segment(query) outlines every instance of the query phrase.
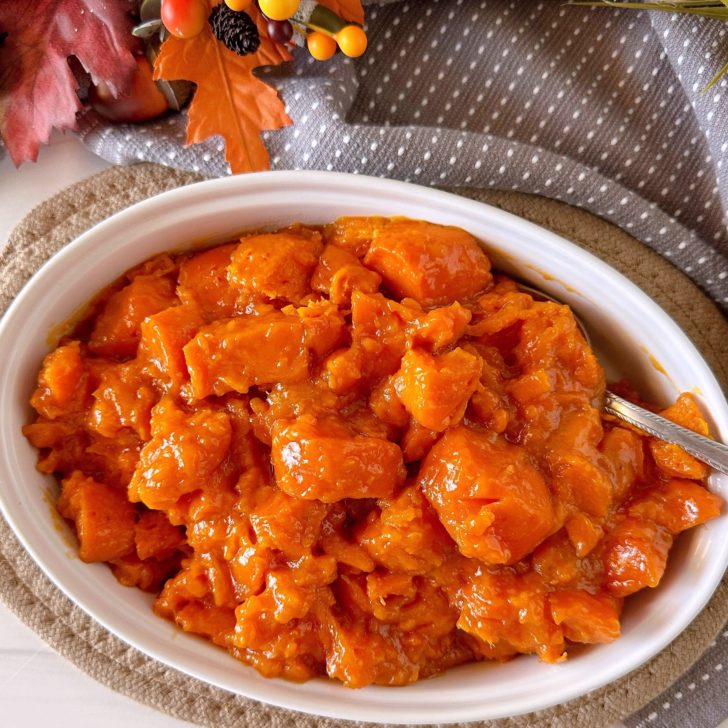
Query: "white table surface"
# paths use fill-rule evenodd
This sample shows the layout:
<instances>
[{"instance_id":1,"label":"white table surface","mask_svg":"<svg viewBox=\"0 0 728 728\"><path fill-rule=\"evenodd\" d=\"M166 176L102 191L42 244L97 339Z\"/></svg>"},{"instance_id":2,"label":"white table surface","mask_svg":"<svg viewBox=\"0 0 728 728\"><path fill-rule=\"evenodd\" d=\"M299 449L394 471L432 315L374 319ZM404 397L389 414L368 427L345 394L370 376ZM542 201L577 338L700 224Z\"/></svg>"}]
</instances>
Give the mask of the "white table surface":
<instances>
[{"instance_id":1,"label":"white table surface","mask_svg":"<svg viewBox=\"0 0 728 728\"><path fill-rule=\"evenodd\" d=\"M0 603L0 725L4 728L33 728L44 726L63 728L169 728L191 725L183 721L176 720L114 692L89 677L50 648ZM7 155L0 163L0 243L4 246L10 231L34 206L71 184L107 168L109 164L87 151L73 135L54 134L50 147L42 149L37 164L26 163L17 171Z\"/></svg>"},{"instance_id":2,"label":"white table surface","mask_svg":"<svg viewBox=\"0 0 728 728\"><path fill-rule=\"evenodd\" d=\"M5 728L35 728L40 725L58 728L178 728L192 724L169 717L114 692L90 678L50 648L0 603L0 727ZM91 153L72 135L53 134L50 146L42 149L37 163L24 165L17 170L7 156L0 163L0 244L4 245L11 230L31 209L67 186L108 168L109 164ZM718 728L728 728L727 721Z\"/></svg>"}]
</instances>

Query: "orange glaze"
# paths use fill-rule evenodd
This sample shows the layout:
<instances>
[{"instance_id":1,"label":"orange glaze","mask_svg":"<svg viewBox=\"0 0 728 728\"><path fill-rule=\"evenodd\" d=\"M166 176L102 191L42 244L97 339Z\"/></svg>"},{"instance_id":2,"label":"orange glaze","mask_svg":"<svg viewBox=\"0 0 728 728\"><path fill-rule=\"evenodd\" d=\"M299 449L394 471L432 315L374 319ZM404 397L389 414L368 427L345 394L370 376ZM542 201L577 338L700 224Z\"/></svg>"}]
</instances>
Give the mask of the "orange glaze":
<instances>
[{"instance_id":1,"label":"orange glaze","mask_svg":"<svg viewBox=\"0 0 728 728\"><path fill-rule=\"evenodd\" d=\"M705 488L706 467L679 449L604 420L597 408L605 387L603 372L566 306L535 301L511 280L491 273L489 260L474 238L462 230L402 219L344 218L328 226L253 235L203 252L159 256L134 269L95 299L90 315L45 358L31 402L38 416L23 432L40 451L38 469L61 480L58 511L75 526L83 561L107 561L121 583L157 593L155 611L190 632L204 635L265 675L300 680L327 674L351 687L405 684L472 660L504 660L522 652L552 663L566 658L570 643L605 643L619 637L622 599L661 580L674 536L719 514L722 502ZM685 393L663 414L703 434L709 429L693 398Z\"/></svg>"}]
</instances>

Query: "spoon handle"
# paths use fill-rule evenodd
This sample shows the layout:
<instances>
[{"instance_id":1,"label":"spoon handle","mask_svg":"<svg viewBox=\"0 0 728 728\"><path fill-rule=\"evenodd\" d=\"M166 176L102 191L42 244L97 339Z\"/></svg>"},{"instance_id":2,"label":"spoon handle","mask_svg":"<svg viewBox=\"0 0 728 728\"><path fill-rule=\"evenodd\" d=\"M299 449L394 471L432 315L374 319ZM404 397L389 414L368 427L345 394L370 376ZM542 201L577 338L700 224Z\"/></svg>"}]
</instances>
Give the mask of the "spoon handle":
<instances>
[{"instance_id":1,"label":"spoon handle","mask_svg":"<svg viewBox=\"0 0 728 728\"><path fill-rule=\"evenodd\" d=\"M724 474L728 474L728 446L712 440L632 403L607 390L605 401L605 411L641 430L662 440L677 445L690 454Z\"/></svg>"}]
</instances>

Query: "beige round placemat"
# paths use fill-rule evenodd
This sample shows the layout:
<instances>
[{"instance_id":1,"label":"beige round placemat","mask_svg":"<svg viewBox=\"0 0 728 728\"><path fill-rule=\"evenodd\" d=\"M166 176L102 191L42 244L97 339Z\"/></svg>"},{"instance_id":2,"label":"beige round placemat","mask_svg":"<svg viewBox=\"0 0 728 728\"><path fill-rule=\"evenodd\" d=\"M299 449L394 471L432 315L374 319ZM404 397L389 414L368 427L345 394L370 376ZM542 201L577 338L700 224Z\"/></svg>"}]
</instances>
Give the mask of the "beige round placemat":
<instances>
[{"instance_id":1,"label":"beige round placemat","mask_svg":"<svg viewBox=\"0 0 728 728\"><path fill-rule=\"evenodd\" d=\"M133 649L103 629L52 585L24 550L4 521L0 518L0 598L45 641L87 673L113 689L161 711L200 725L224 728L243 726L279 728L337 728L347 722L309 716L268 706L213 687L175 671ZM465 194L499 206L551 229L603 258L637 283L665 308L694 339L726 389L728 378L728 324L712 303L682 274L664 260L615 227L584 212L558 202L516 193L468 190ZM4 311L27 279L55 252L98 221L135 202L162 191L200 179L193 175L148 164L111 169L65 190L33 210L15 230L0 257L0 311ZM563 728L604 726L635 712L667 688L695 662L728 619L728 580L724 580L703 613L666 649L635 672L580 699L537 713L478 724L494 728Z\"/></svg>"}]
</instances>

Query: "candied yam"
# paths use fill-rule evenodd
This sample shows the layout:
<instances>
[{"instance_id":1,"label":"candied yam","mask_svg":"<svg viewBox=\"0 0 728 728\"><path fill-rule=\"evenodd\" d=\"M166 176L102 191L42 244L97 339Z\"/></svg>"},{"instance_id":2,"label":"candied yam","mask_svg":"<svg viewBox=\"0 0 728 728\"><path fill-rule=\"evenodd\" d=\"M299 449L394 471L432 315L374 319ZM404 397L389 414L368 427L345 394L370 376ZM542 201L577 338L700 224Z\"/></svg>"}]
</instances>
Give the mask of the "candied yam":
<instances>
[{"instance_id":1,"label":"candied yam","mask_svg":"<svg viewBox=\"0 0 728 728\"><path fill-rule=\"evenodd\" d=\"M167 390L178 391L180 387L189 377L183 351L184 346L205 323L196 304L185 304L180 306L173 307L148 317L141 323L141 338L139 348L138 359L144 363L145 368L152 377L159 381Z\"/></svg>"},{"instance_id":2,"label":"candied yam","mask_svg":"<svg viewBox=\"0 0 728 728\"><path fill-rule=\"evenodd\" d=\"M23 426L22 431L24 435L35 448L49 448L60 444L68 437L73 435L75 431L75 425L65 421L48 421L40 417L36 422Z\"/></svg>"},{"instance_id":3,"label":"candied yam","mask_svg":"<svg viewBox=\"0 0 728 728\"><path fill-rule=\"evenodd\" d=\"M540 575L545 584L552 586L583 586L582 581L591 582L591 574L586 573L586 562L579 560L574 545L563 529L547 539L535 549L531 559L533 570Z\"/></svg>"},{"instance_id":4,"label":"candied yam","mask_svg":"<svg viewBox=\"0 0 728 728\"><path fill-rule=\"evenodd\" d=\"M351 300L352 293L356 290L368 293L373 293L378 291L381 280L379 274L363 266L355 255L340 247L333 245L327 245L322 254L311 278L311 289L326 294L335 305L348 305Z\"/></svg>"},{"instance_id":5,"label":"candied yam","mask_svg":"<svg viewBox=\"0 0 728 728\"><path fill-rule=\"evenodd\" d=\"M247 315L210 324L202 328L193 339L184 346L183 350L190 376L192 391L195 398L201 399L212 394L221 395L233 390L245 394L252 385L272 385L277 382L291 383L304 381L308 375L309 353L305 344L305 328L300 319L276 311L258 316Z\"/></svg>"},{"instance_id":6,"label":"candied yam","mask_svg":"<svg viewBox=\"0 0 728 728\"><path fill-rule=\"evenodd\" d=\"M128 285L111 295L97 319L89 341L89 349L97 355L111 357L135 357L141 333L141 325L145 318L179 303L175 294L174 285L170 278L156 275L139 275Z\"/></svg>"},{"instance_id":7,"label":"candied yam","mask_svg":"<svg viewBox=\"0 0 728 728\"><path fill-rule=\"evenodd\" d=\"M475 238L464 230L418 221L398 220L391 221L380 230L375 230L373 241L364 259L366 266L378 272L388 287L399 297L409 297L426 306L445 304L472 296L485 288L491 283L490 262Z\"/></svg>"},{"instance_id":8,"label":"candied yam","mask_svg":"<svg viewBox=\"0 0 728 728\"><path fill-rule=\"evenodd\" d=\"M553 373L552 392L582 392L596 401L602 394L605 388L604 372L595 355L584 338L569 306L548 302L533 304L521 325L517 343L513 350L514 361L523 372L546 369Z\"/></svg>"},{"instance_id":9,"label":"candied yam","mask_svg":"<svg viewBox=\"0 0 728 728\"><path fill-rule=\"evenodd\" d=\"M203 564L198 560L185 561L182 567L175 576L167 580L154 605L155 612L160 616L175 622L185 631L203 635L217 644L227 647L235 625L235 614L233 609L214 605L209 597L210 587L207 572Z\"/></svg>"},{"instance_id":10,"label":"candied yam","mask_svg":"<svg viewBox=\"0 0 728 728\"><path fill-rule=\"evenodd\" d=\"M370 514L366 524L359 536L359 541L377 562L391 571L412 574L425 574L442 565L454 548L454 544L438 519L432 507L419 489L414 486L409 486L393 499L381 502L381 512Z\"/></svg>"},{"instance_id":11,"label":"candied yam","mask_svg":"<svg viewBox=\"0 0 728 728\"><path fill-rule=\"evenodd\" d=\"M427 454L440 436L441 432L429 429L419 424L416 420L412 420L402 436L400 446L402 450L405 463L410 463L422 460Z\"/></svg>"},{"instance_id":12,"label":"candied yam","mask_svg":"<svg viewBox=\"0 0 728 728\"><path fill-rule=\"evenodd\" d=\"M473 660L506 660L524 652L554 663L566 658L565 642L606 643L618 637L622 597L659 583L674 535L719 515L723 501L702 486L707 469L681 451L601 416L604 374L568 307L533 298L505 276L492 277L487 257L465 231L404 219L344 218L329 226L296 226L200 252L157 256L137 266L99 295L73 335L44 360L32 402L39 416L22 431L40 451L37 469L64 480L57 509L76 526L84 560L106 559L119 583L156 593L155 612L221 646L265 676L300 680L327 675L349 686L403 685ZM685 394L664 414L705 434L708 428L693 398Z\"/></svg>"},{"instance_id":13,"label":"candied yam","mask_svg":"<svg viewBox=\"0 0 728 728\"><path fill-rule=\"evenodd\" d=\"M38 385L30 400L31 406L42 416L50 420L55 419L83 406L83 400L86 393L86 377L80 342L73 341L68 344L58 347L44 358L38 378Z\"/></svg>"},{"instance_id":14,"label":"candied yam","mask_svg":"<svg viewBox=\"0 0 728 728\"><path fill-rule=\"evenodd\" d=\"M267 497L257 505L249 515L250 522L256 537L256 543L265 548L276 549L294 558L302 556L310 550L321 534L322 523L330 507L317 501L311 502L294 497L273 486L267 490Z\"/></svg>"},{"instance_id":15,"label":"candied yam","mask_svg":"<svg viewBox=\"0 0 728 728\"><path fill-rule=\"evenodd\" d=\"M310 279L316 266L323 247L318 237L308 237L286 232L280 232L273 234L264 234L243 238L233 253L228 270L231 285L250 295L262 296L268 299L278 299L297 304L311 292Z\"/></svg>"},{"instance_id":16,"label":"candied yam","mask_svg":"<svg viewBox=\"0 0 728 728\"><path fill-rule=\"evenodd\" d=\"M138 588L151 593L157 593L166 580L179 568L179 560L176 556L163 560L154 560L142 561L133 554L114 561L110 564L112 572L119 583L125 586Z\"/></svg>"},{"instance_id":17,"label":"candied yam","mask_svg":"<svg viewBox=\"0 0 728 728\"><path fill-rule=\"evenodd\" d=\"M79 541L79 557L86 562L107 561L120 558L132 552L134 547L135 511L133 506L126 498L123 492L85 476L80 471L76 471L62 482L62 489L57 508L63 517L73 521Z\"/></svg>"},{"instance_id":18,"label":"candied yam","mask_svg":"<svg viewBox=\"0 0 728 728\"><path fill-rule=\"evenodd\" d=\"M587 556L595 547L604 535L604 529L585 513L575 513L568 518L565 523L565 528L568 536L576 551L577 556L580 558Z\"/></svg>"},{"instance_id":19,"label":"candied yam","mask_svg":"<svg viewBox=\"0 0 728 728\"><path fill-rule=\"evenodd\" d=\"M721 498L707 490L704 486L690 480L671 479L664 483L657 484L631 502L628 508L629 515L652 521L669 530L671 534L676 534L705 522L720 515L723 502Z\"/></svg>"},{"instance_id":20,"label":"candied yam","mask_svg":"<svg viewBox=\"0 0 728 728\"><path fill-rule=\"evenodd\" d=\"M339 394L347 393L357 387L374 382L397 371L408 344L411 323L416 322L422 311L417 305L404 305L386 298L380 294L367 294L357 291L353 293L351 309L352 324L351 328L352 346L335 352L325 361L324 376L331 390Z\"/></svg>"},{"instance_id":21,"label":"candied yam","mask_svg":"<svg viewBox=\"0 0 728 728\"><path fill-rule=\"evenodd\" d=\"M633 484L644 476L644 457L643 438L634 432L622 427L613 427L605 433L599 448L604 456L604 466L611 471L614 488L614 498L616 503L621 503L628 493Z\"/></svg>"},{"instance_id":22,"label":"candied yam","mask_svg":"<svg viewBox=\"0 0 728 728\"><path fill-rule=\"evenodd\" d=\"M135 527L135 544L137 556L143 561L152 558L159 560L163 560L171 556L184 543L184 538L179 528L170 523L165 513L158 511L147 511L141 515Z\"/></svg>"},{"instance_id":23,"label":"candied yam","mask_svg":"<svg viewBox=\"0 0 728 728\"><path fill-rule=\"evenodd\" d=\"M194 255L182 263L179 271L177 292L180 299L184 304L196 305L206 321L230 317L235 314L238 291L229 284L227 268L237 244L227 244Z\"/></svg>"},{"instance_id":24,"label":"candied yam","mask_svg":"<svg viewBox=\"0 0 728 728\"><path fill-rule=\"evenodd\" d=\"M278 487L291 495L309 500L317 499L328 503L347 498L370 498L389 497L404 480L405 474L401 451L397 445L386 440L362 435L352 435L341 421L317 419L309 415L305 415L292 422L280 421L273 427L272 460Z\"/></svg>"},{"instance_id":25,"label":"candied yam","mask_svg":"<svg viewBox=\"0 0 728 728\"><path fill-rule=\"evenodd\" d=\"M260 594L252 596L235 609L236 621L231 642L236 649L233 653L239 659L254 666L264 675L270 677L280 676L293 680L302 681L322 672L325 659L316 624L310 619L293 619L283 624L275 618L276 604L272 590L268 588Z\"/></svg>"},{"instance_id":26,"label":"candied yam","mask_svg":"<svg viewBox=\"0 0 728 728\"><path fill-rule=\"evenodd\" d=\"M113 438L119 435L124 428L130 428L143 440L149 439L151 411L160 396L149 383L141 378L137 362L117 364L110 363L100 371L98 387L92 392L93 400L86 419L87 426L104 437Z\"/></svg>"},{"instance_id":27,"label":"candied yam","mask_svg":"<svg viewBox=\"0 0 728 728\"><path fill-rule=\"evenodd\" d=\"M389 637L390 630L377 629L378 624L350 618L346 614L338 617L332 613L322 626L322 636L326 650L326 671L329 676L339 680L349 688L359 688L370 684L387 685L402 685L410 683L417 679L420 667L410 660L403 649L399 648L399 640L394 640Z\"/></svg>"},{"instance_id":28,"label":"candied yam","mask_svg":"<svg viewBox=\"0 0 728 728\"><path fill-rule=\"evenodd\" d=\"M607 534L603 558L605 570L605 585L614 596L623 597L636 592L646 587L657 587L665 570L668 552L672 544L672 537L666 528L651 521L633 517L624 518Z\"/></svg>"},{"instance_id":29,"label":"candied yam","mask_svg":"<svg viewBox=\"0 0 728 728\"><path fill-rule=\"evenodd\" d=\"M421 466L418 482L463 555L479 559L488 564L514 564L532 550L555 528L555 516L549 492L541 474L531 462L526 451L507 442L499 436L460 426L446 432L430 451Z\"/></svg>"},{"instance_id":30,"label":"candied yam","mask_svg":"<svg viewBox=\"0 0 728 728\"><path fill-rule=\"evenodd\" d=\"M485 571L471 578L458 597L461 608L461 613L456 626L488 645L508 644L519 653L535 653L543 662L558 662L565 659L563 630L553 622L548 604L547 593L542 582L537 574L531 573L522 575L506 572L496 574Z\"/></svg>"},{"instance_id":31,"label":"candied yam","mask_svg":"<svg viewBox=\"0 0 728 728\"><path fill-rule=\"evenodd\" d=\"M699 480L708 476L709 466L698 460L678 446L655 438L649 438L649 447L655 462L660 470L670 477L685 478ZM701 412L694 397L688 393L682 393L674 404L659 413L660 415L678 424L706 437L711 436L708 424Z\"/></svg>"},{"instance_id":32,"label":"candied yam","mask_svg":"<svg viewBox=\"0 0 728 728\"><path fill-rule=\"evenodd\" d=\"M461 421L470 397L477 387L482 367L480 358L459 348L445 354L434 356L423 351L414 349L408 350L402 360L400 369L395 378L395 388L400 399L409 413L424 427L440 432Z\"/></svg>"},{"instance_id":33,"label":"candied yam","mask_svg":"<svg viewBox=\"0 0 728 728\"><path fill-rule=\"evenodd\" d=\"M337 307L327 301L310 302L304 307L300 307L294 311L302 321L304 329L304 341L306 346L316 358L322 358L343 345L347 341L348 337L346 322L343 313L339 311Z\"/></svg>"},{"instance_id":34,"label":"candied yam","mask_svg":"<svg viewBox=\"0 0 728 728\"><path fill-rule=\"evenodd\" d=\"M225 412L208 408L199 408L192 414L185 413L170 398L164 398L152 411L152 438L142 449L140 460L129 485L129 496L132 501L144 503L148 508L160 510L170 507L183 495L204 487L227 453L231 443L232 432L229 418Z\"/></svg>"},{"instance_id":35,"label":"candied yam","mask_svg":"<svg viewBox=\"0 0 728 728\"><path fill-rule=\"evenodd\" d=\"M613 499L613 483L605 472L595 465L592 459L572 451L565 452L552 452L548 459L550 466L553 492L558 500L569 511L575 508L599 521L603 521L609 514Z\"/></svg>"},{"instance_id":36,"label":"candied yam","mask_svg":"<svg viewBox=\"0 0 728 728\"><path fill-rule=\"evenodd\" d=\"M563 629L565 637L573 642L589 644L608 643L618 638L621 632L619 619L620 611L620 601L606 594L593 595L581 590L562 590L550 594L548 598L553 621Z\"/></svg>"},{"instance_id":37,"label":"candied yam","mask_svg":"<svg viewBox=\"0 0 728 728\"><path fill-rule=\"evenodd\" d=\"M497 277L495 287L478 298L473 320L468 329L468 334L473 337L485 337L494 335L512 328L526 319L534 303L533 298L527 293L517 290L512 286L510 281L505 282Z\"/></svg>"},{"instance_id":38,"label":"candied yam","mask_svg":"<svg viewBox=\"0 0 728 728\"><path fill-rule=\"evenodd\" d=\"M449 306L437 308L430 311L410 326L410 335L412 346L429 350L434 352L453 345L464 335L472 315L471 311L456 301Z\"/></svg>"},{"instance_id":39,"label":"candied yam","mask_svg":"<svg viewBox=\"0 0 728 728\"><path fill-rule=\"evenodd\" d=\"M394 377L386 377L379 384L372 389L369 398L369 406L374 414L384 423L400 428L407 427L410 421L410 416L396 393Z\"/></svg>"},{"instance_id":40,"label":"candied yam","mask_svg":"<svg viewBox=\"0 0 728 728\"><path fill-rule=\"evenodd\" d=\"M371 216L363 217L348 217L344 216L337 219L333 224L326 226L325 235L327 242L348 252L359 258L363 258L368 250L376 232L384 228L389 222L388 218Z\"/></svg>"}]
</instances>

